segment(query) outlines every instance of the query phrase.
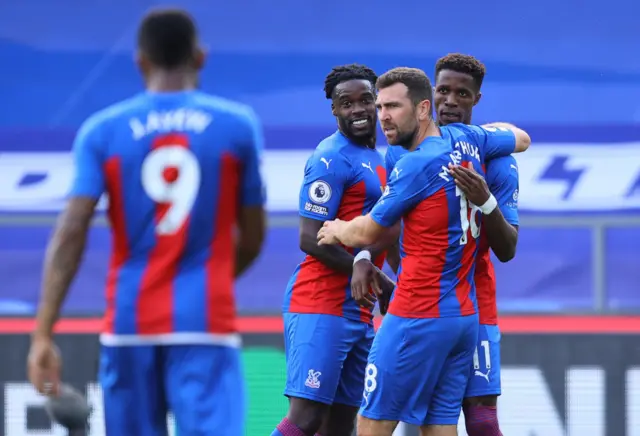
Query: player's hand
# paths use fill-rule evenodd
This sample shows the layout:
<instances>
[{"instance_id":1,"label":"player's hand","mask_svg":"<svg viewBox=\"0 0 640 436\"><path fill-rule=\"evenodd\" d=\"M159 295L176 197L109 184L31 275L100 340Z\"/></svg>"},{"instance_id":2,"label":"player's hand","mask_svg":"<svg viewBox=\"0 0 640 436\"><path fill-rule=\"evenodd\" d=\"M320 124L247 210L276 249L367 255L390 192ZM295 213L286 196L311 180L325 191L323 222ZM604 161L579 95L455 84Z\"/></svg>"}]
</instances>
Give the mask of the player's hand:
<instances>
[{"instance_id":1,"label":"player's hand","mask_svg":"<svg viewBox=\"0 0 640 436\"><path fill-rule=\"evenodd\" d=\"M27 371L29 379L38 392L45 395L53 396L57 396L59 392L61 364L60 352L51 338L33 337L32 340L27 362Z\"/></svg>"},{"instance_id":2,"label":"player's hand","mask_svg":"<svg viewBox=\"0 0 640 436\"><path fill-rule=\"evenodd\" d=\"M322 228L319 230L317 235L318 245L335 245L340 243L340 241L337 237L340 227L343 222L338 219L331 221L325 221Z\"/></svg>"},{"instance_id":3,"label":"player's hand","mask_svg":"<svg viewBox=\"0 0 640 436\"><path fill-rule=\"evenodd\" d=\"M467 167L449 164L449 169L450 173L453 177L456 184L464 194L470 202L477 206L483 206L490 197L491 193L487 184L484 178L474 170L473 165L470 161Z\"/></svg>"},{"instance_id":4,"label":"player's hand","mask_svg":"<svg viewBox=\"0 0 640 436\"><path fill-rule=\"evenodd\" d=\"M374 287L374 281L377 273L377 269L370 260L364 259L360 259L353 265L353 269L351 281L351 294L353 298L359 305L371 309L375 306L376 297L371 292L371 288Z\"/></svg>"},{"instance_id":5,"label":"player's hand","mask_svg":"<svg viewBox=\"0 0 640 436\"><path fill-rule=\"evenodd\" d=\"M373 287L378 299L380 311L381 315L386 315L390 301L391 297L396 286L396 283L383 272L379 269L376 268L376 274L374 278L374 282Z\"/></svg>"}]
</instances>

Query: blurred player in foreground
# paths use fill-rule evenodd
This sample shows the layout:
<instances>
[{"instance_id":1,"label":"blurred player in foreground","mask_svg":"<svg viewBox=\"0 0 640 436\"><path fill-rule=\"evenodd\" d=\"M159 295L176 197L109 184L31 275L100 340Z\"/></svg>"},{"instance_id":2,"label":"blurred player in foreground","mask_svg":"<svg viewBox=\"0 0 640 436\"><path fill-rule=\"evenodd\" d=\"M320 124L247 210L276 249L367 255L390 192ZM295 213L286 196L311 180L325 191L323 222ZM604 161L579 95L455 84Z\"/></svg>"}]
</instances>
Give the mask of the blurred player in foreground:
<instances>
[{"instance_id":1,"label":"blurred player in foreground","mask_svg":"<svg viewBox=\"0 0 640 436\"><path fill-rule=\"evenodd\" d=\"M108 435L167 436L167 410L173 411L180 435L244 435L244 394L239 335L236 328L233 282L259 255L265 229L263 184L258 170L263 135L250 108L196 91L196 86L204 58L192 17L180 10L156 10L145 16L138 31L138 63L146 85L146 91L91 116L80 128L73 147L76 173L68 205L59 220L46 255L42 296L28 360L29 378L38 391L54 396L58 391L61 361L51 336L68 288L79 266L96 203L104 192L108 194L114 248L107 280L107 305L102 343L100 380L104 395L106 431Z\"/></svg>"},{"instance_id":2,"label":"blurred player in foreground","mask_svg":"<svg viewBox=\"0 0 640 436\"><path fill-rule=\"evenodd\" d=\"M474 171L459 165L451 172L460 189L472 204L485 204L493 194L498 204L493 212L483 217L474 279L476 284L480 329L470 378L463 406L467 433L471 436L501 436L497 416L497 397L501 394L500 375L500 334L497 324L496 285L494 270L489 251L490 246L501 262L506 262L514 258L518 236L518 213L517 209L518 183L517 162L511 155L486 161L486 180ZM439 125L443 126L453 123L471 124L472 109L481 99L480 90L485 73L485 66L474 57L461 54L450 54L438 60L435 71L436 77L434 103ZM401 156L408 152L400 147L390 147L385 157L386 166L389 172ZM473 213L471 226L479 226Z\"/></svg>"},{"instance_id":3,"label":"blurred player in foreground","mask_svg":"<svg viewBox=\"0 0 640 436\"><path fill-rule=\"evenodd\" d=\"M488 128L461 125L439 128L432 116L432 88L428 77L420 69L396 68L382 75L377 82L379 92L376 104L382 128L390 145L400 145L412 152L400 159L392 170L385 193L368 215L347 222L338 220L325 223L318 235L320 244L369 245L385 235L386 229L402 219L402 257L397 288L369 355L365 376L365 392L358 422L358 435L363 436L390 436L399 421L420 426L422 435L455 436L478 333L478 324L473 276L479 231L469 221L473 208L452 178L449 168L472 164L479 169L485 160L525 150L530 142L528 135L516 127ZM490 214L496 206L494 198L479 206L483 213Z\"/></svg>"},{"instance_id":4,"label":"blurred player in foreground","mask_svg":"<svg viewBox=\"0 0 640 436\"><path fill-rule=\"evenodd\" d=\"M288 284L284 301L285 347L287 362L287 378L285 394L290 400L289 412L271 436L312 436L317 433L326 436L351 436L362 395L362 385L368 353L374 336L371 311L375 303L369 287L350 291L351 269L358 252L338 246L318 245L317 234L325 221L337 218L347 220L368 213L382 194L386 178L383 157L376 149L375 73L365 66L353 64L334 68L325 80L325 97L331 100L332 113L337 118L338 130L320 143L306 164L299 202L300 217L300 247L307 255L302 263L298 265ZM383 265L384 254L372 248L374 261L379 268Z\"/></svg>"}]
</instances>

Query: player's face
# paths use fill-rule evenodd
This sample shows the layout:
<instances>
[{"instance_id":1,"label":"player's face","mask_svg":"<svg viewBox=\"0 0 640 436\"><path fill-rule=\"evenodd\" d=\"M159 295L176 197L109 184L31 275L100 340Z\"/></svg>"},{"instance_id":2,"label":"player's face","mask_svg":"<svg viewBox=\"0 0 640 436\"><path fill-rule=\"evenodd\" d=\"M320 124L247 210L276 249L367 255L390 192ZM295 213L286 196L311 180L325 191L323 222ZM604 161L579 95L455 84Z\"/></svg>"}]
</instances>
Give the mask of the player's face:
<instances>
[{"instance_id":1,"label":"player's face","mask_svg":"<svg viewBox=\"0 0 640 436\"><path fill-rule=\"evenodd\" d=\"M419 121L416 108L409 97L407 86L401 83L397 83L393 85L379 90L376 102L376 106L381 127L389 145L395 145L410 146L414 138L418 131Z\"/></svg>"},{"instance_id":2,"label":"player's face","mask_svg":"<svg viewBox=\"0 0 640 436\"><path fill-rule=\"evenodd\" d=\"M371 83L365 80L350 80L337 85L335 89L332 104L332 109L333 115L337 117L338 123L341 131L349 137L359 139L371 138L375 133L376 125L375 92Z\"/></svg>"},{"instance_id":3,"label":"player's face","mask_svg":"<svg viewBox=\"0 0 640 436\"><path fill-rule=\"evenodd\" d=\"M472 110L481 98L481 94L478 90L473 77L467 74L449 70L441 70L436 77L436 81L434 97L434 103L438 121L440 125L446 125L452 123L460 123L471 124Z\"/></svg>"}]
</instances>

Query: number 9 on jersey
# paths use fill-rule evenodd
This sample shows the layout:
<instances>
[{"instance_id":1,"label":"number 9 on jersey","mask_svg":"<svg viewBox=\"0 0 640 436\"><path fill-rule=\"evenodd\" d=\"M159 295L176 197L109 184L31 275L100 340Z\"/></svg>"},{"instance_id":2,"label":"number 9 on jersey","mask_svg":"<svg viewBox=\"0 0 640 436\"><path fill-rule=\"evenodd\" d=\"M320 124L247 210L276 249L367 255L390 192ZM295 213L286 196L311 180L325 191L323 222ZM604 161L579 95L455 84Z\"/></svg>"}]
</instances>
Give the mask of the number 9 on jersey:
<instances>
[{"instance_id":1,"label":"number 9 on jersey","mask_svg":"<svg viewBox=\"0 0 640 436\"><path fill-rule=\"evenodd\" d=\"M168 235L176 233L188 219L198 194L201 176L201 170L197 159L193 153L186 148L176 145L169 145L154 150L143 160L141 176L142 185L144 190L151 200L167 206L166 212L158 222L156 228L156 233L160 235Z\"/></svg>"}]
</instances>

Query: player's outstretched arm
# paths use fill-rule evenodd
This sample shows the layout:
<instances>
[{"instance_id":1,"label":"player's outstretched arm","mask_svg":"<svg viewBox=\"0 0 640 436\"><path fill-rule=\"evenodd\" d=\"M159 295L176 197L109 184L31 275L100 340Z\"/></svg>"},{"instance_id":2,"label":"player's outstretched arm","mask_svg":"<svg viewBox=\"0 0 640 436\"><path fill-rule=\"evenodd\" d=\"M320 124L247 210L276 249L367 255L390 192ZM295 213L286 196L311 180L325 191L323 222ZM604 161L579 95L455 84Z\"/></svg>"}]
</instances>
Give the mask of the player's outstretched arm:
<instances>
[{"instance_id":1,"label":"player's outstretched arm","mask_svg":"<svg viewBox=\"0 0 640 436\"><path fill-rule=\"evenodd\" d=\"M363 247L373 245L382 236L386 229L374 221L368 213L367 215L358 217L350 221L345 221L337 220L325 222L323 227L319 231L317 236L319 245L341 243L349 247Z\"/></svg>"},{"instance_id":2,"label":"player's outstretched arm","mask_svg":"<svg viewBox=\"0 0 640 436\"><path fill-rule=\"evenodd\" d=\"M515 147L514 152L516 153L523 152L527 150L531 144L531 139L528 133L512 124L504 122L494 122L481 126L486 129L488 128L501 129L506 129L510 131L514 134L515 138Z\"/></svg>"},{"instance_id":3,"label":"player's outstretched arm","mask_svg":"<svg viewBox=\"0 0 640 436\"><path fill-rule=\"evenodd\" d=\"M348 252L343 247L336 245L319 245L317 238L318 233L325 222L305 217L301 217L300 222L299 246L303 252L315 258L328 267L346 275L351 275L354 256Z\"/></svg>"},{"instance_id":4,"label":"player's outstretched arm","mask_svg":"<svg viewBox=\"0 0 640 436\"><path fill-rule=\"evenodd\" d=\"M344 274L351 275L354 261L354 256L341 246L335 245L319 244L317 235L323 226L324 221L316 220L302 216L300 223L299 245L301 250L307 254L315 258L328 267ZM364 248L370 252L371 258L375 259L386 250L388 243L386 238ZM399 226L388 231L392 238L391 232L395 232L399 235Z\"/></svg>"},{"instance_id":5,"label":"player's outstretched arm","mask_svg":"<svg viewBox=\"0 0 640 436\"><path fill-rule=\"evenodd\" d=\"M404 214L432 192L430 179L437 179L440 167L433 163L435 170L428 171L429 165L436 161L421 159L405 159L399 161L393 170L395 176L390 178L384 192L370 213L347 222L339 220L325 222L323 227L318 234L319 244L335 244L340 243L352 247L361 247L377 243L381 244L386 247L392 245L399 235L399 222Z\"/></svg>"}]
</instances>

